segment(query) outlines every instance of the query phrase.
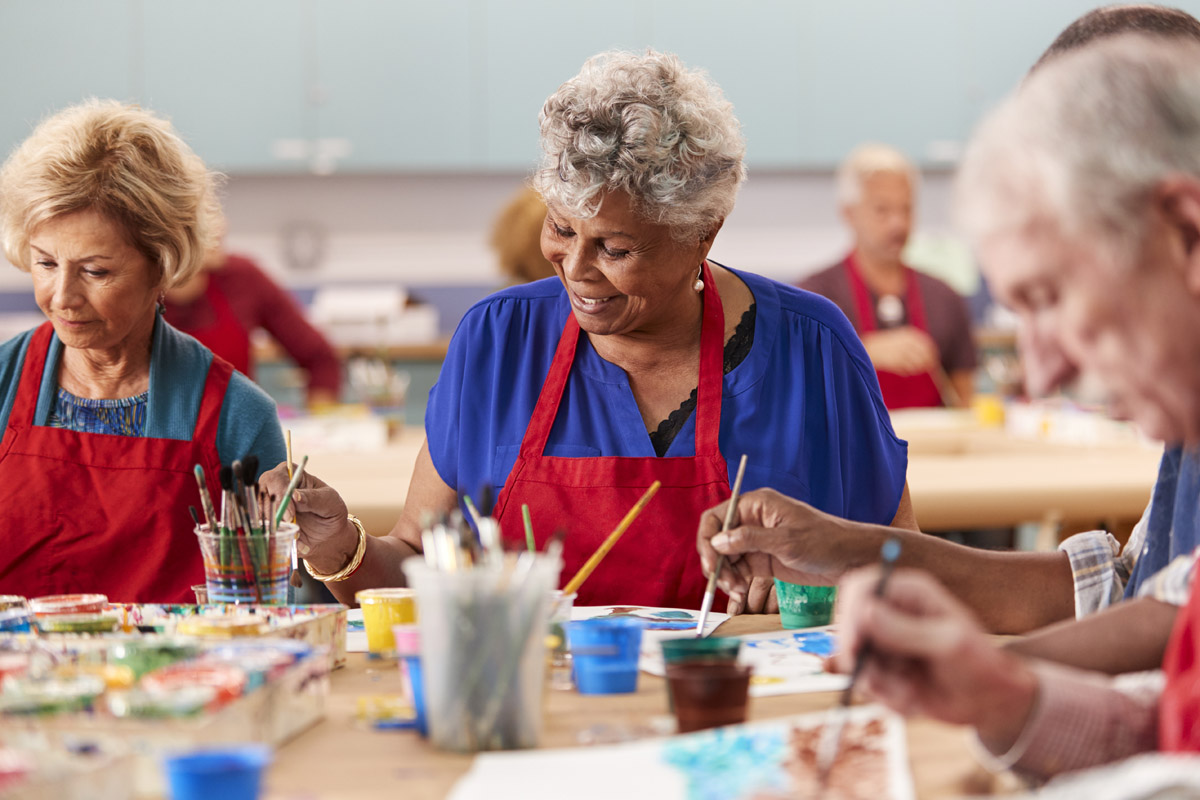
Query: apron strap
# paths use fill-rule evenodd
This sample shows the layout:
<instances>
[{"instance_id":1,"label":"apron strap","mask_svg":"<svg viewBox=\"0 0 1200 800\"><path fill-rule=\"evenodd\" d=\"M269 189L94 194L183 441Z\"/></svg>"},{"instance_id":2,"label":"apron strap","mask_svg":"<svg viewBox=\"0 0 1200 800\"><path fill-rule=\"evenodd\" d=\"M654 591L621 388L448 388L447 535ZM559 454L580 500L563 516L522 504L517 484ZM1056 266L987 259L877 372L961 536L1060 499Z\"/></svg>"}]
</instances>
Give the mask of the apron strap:
<instances>
[{"instance_id":1,"label":"apron strap","mask_svg":"<svg viewBox=\"0 0 1200 800\"><path fill-rule=\"evenodd\" d=\"M193 434L193 441L215 441L222 407L233 372L233 365L214 353L204 382L204 391Z\"/></svg>"},{"instance_id":2,"label":"apron strap","mask_svg":"<svg viewBox=\"0 0 1200 800\"><path fill-rule=\"evenodd\" d=\"M40 387L53 331L52 325L48 320L37 328L31 338L26 351L22 373L9 418L9 425L27 428L33 427Z\"/></svg>"},{"instance_id":3,"label":"apron strap","mask_svg":"<svg viewBox=\"0 0 1200 800\"><path fill-rule=\"evenodd\" d=\"M702 299L704 307L701 336L701 349L697 395L695 452L697 456L714 456L719 454L719 433L724 369L724 320L723 307L707 261L701 266L705 288ZM580 329L573 312L569 312L553 360L522 442L520 453L522 457L531 458L543 455L556 417L577 350Z\"/></svg>"},{"instance_id":4,"label":"apron strap","mask_svg":"<svg viewBox=\"0 0 1200 800\"><path fill-rule=\"evenodd\" d=\"M858 318L858 329L862 334L876 331L875 314L870 298L870 292L859 270L855 254L851 252L843 262L853 294ZM911 268L904 267L906 284L905 299L905 308L909 325L924 332L928 332L927 321L924 310L922 297L916 276Z\"/></svg>"}]
</instances>

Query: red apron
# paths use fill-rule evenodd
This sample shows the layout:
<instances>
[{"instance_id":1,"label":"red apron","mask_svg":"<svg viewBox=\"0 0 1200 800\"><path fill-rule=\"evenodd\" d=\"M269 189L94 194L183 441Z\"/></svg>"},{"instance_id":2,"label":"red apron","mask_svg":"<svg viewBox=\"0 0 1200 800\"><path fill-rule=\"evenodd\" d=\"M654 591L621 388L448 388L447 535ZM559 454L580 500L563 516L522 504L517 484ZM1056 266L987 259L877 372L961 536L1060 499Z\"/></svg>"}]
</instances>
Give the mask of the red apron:
<instances>
[{"instance_id":1,"label":"red apron","mask_svg":"<svg viewBox=\"0 0 1200 800\"><path fill-rule=\"evenodd\" d=\"M1159 715L1159 750L1176 752L1200 752L1200 583L1193 577L1188 603L1179 613L1164 657L1163 668L1167 682L1160 700Z\"/></svg>"},{"instance_id":2,"label":"red apron","mask_svg":"<svg viewBox=\"0 0 1200 800\"><path fill-rule=\"evenodd\" d=\"M208 326L188 328L183 331L195 338L217 355L229 362L233 367L247 376L253 378L253 372L251 360L251 348L249 334L234 313L218 283L215 275L210 273L205 291L205 296L213 312L213 320Z\"/></svg>"},{"instance_id":3,"label":"red apron","mask_svg":"<svg viewBox=\"0 0 1200 800\"><path fill-rule=\"evenodd\" d=\"M620 457L568 458L543 455L575 356L580 329L573 313L568 316L559 344L512 470L494 508L505 539L519 545L524 542L520 505L531 506L539 549L558 527L567 530L561 584L567 583L654 481L662 481L661 489L579 590L576 605L635 605L699 608L706 585L695 546L695 533L701 512L729 498L728 467L718 448L723 376L724 314L711 272L705 263L699 380L695 418L695 457ZM725 599L719 596L713 609L723 610Z\"/></svg>"},{"instance_id":4,"label":"red apron","mask_svg":"<svg viewBox=\"0 0 1200 800\"><path fill-rule=\"evenodd\" d=\"M887 409L895 409L915 407L939 407L943 405L941 394L932 375L928 373L906 376L883 370L876 369L882 395ZM852 252L843 262L854 296L860 336L876 331L875 316L868 288L858 268L855 256ZM905 302L909 325L928 334L927 323L917 279L912 270L905 267L907 288Z\"/></svg>"},{"instance_id":5,"label":"red apron","mask_svg":"<svg viewBox=\"0 0 1200 800\"><path fill-rule=\"evenodd\" d=\"M115 602L193 602L190 586L204 581L203 561L186 506L201 506L192 467L203 464L213 486L219 466L215 442L221 407L233 368L215 357L208 372L192 441L84 433L33 424L52 328L47 321L31 337L14 402L0 448L0 594L35 596L60 593L101 592Z\"/></svg>"}]
</instances>

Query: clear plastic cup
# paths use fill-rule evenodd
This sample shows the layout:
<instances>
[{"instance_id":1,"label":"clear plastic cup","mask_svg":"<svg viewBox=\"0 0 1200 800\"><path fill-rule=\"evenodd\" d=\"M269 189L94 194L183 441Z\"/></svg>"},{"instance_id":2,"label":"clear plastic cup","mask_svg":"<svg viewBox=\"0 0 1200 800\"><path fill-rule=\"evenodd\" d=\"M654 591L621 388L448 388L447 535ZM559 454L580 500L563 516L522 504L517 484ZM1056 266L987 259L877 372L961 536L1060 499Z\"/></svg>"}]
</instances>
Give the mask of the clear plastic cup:
<instances>
[{"instance_id":1,"label":"clear plastic cup","mask_svg":"<svg viewBox=\"0 0 1200 800\"><path fill-rule=\"evenodd\" d=\"M271 755L269 748L258 744L217 749L209 749L177 755L166 759L165 766L172 800L210 800L215 797L224 800L256 800L260 796L262 771L270 761Z\"/></svg>"},{"instance_id":2,"label":"clear plastic cup","mask_svg":"<svg viewBox=\"0 0 1200 800\"><path fill-rule=\"evenodd\" d=\"M573 672L573 659L569 646L565 627L571 620L574 601L577 597L576 593L566 594L557 589L551 592L551 602L548 629L548 666L550 673L549 683L552 689L567 691L574 689Z\"/></svg>"},{"instance_id":3,"label":"clear plastic cup","mask_svg":"<svg viewBox=\"0 0 1200 800\"><path fill-rule=\"evenodd\" d=\"M700 659L667 664L666 675L671 694L679 732L683 733L744 722L746 718L748 690L752 669L749 665L742 665L723 660Z\"/></svg>"},{"instance_id":4,"label":"clear plastic cup","mask_svg":"<svg viewBox=\"0 0 1200 800\"><path fill-rule=\"evenodd\" d=\"M502 567L480 567L456 571L440 571L429 566L420 557L408 558L402 566L410 585L417 593L426 712L431 742L440 748L459 752L537 747L541 729L546 656L545 641L551 589L557 584L561 560L525 553Z\"/></svg>"},{"instance_id":5,"label":"clear plastic cup","mask_svg":"<svg viewBox=\"0 0 1200 800\"><path fill-rule=\"evenodd\" d=\"M570 622L566 629L573 656L576 686L581 694L610 694L635 692L637 687L638 661L644 621L631 617L611 617Z\"/></svg>"},{"instance_id":6,"label":"clear plastic cup","mask_svg":"<svg viewBox=\"0 0 1200 800\"><path fill-rule=\"evenodd\" d=\"M208 602L214 603L285 605L288 601L292 543L298 534L298 527L293 523L279 524L276 535L268 537L257 531L247 536L214 532L206 525L197 527L195 531L199 541L204 563Z\"/></svg>"}]
</instances>

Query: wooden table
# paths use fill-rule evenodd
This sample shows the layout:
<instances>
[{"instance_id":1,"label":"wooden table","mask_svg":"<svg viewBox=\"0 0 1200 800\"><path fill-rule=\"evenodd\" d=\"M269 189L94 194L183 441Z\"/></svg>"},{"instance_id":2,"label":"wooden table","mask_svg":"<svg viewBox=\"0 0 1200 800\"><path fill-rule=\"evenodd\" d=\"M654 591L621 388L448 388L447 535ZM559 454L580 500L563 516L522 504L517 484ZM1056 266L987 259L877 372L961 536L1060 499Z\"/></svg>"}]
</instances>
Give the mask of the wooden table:
<instances>
[{"instance_id":1,"label":"wooden table","mask_svg":"<svg viewBox=\"0 0 1200 800\"><path fill-rule=\"evenodd\" d=\"M362 654L352 654L348 666L334 674L326 719L280 749L266 781L270 800L396 800L441 800L470 766L472 757L438 751L411 732L379 732L361 728L354 721L357 697L369 694L397 694L400 690L398 669L372 667ZM665 680L642 673L635 695L585 696L572 692L547 691L542 744L546 747L577 747L581 733L603 725L614 731L644 729L653 718L667 715ZM968 729L919 719L908 723L909 754L918 798L952 797L989 791L999 784L970 755ZM750 699L749 718L755 720L825 709L837 702L836 692ZM719 629L719 634L730 635L781 629L777 614L732 618ZM496 787L496 798L520 797L513 787Z\"/></svg>"},{"instance_id":2,"label":"wooden table","mask_svg":"<svg viewBox=\"0 0 1200 800\"><path fill-rule=\"evenodd\" d=\"M1099 445L1074 445L1018 440L998 430L947 423L945 427L898 424L898 433L910 442L908 479L918 521L925 530L967 529L1009 526L1052 519L1086 527L1102 524L1112 530L1133 525L1149 500L1161 449L1135 442L1122 442ZM349 506L372 533L385 534L395 522L402 507L424 432L418 428L406 428L384 449L362 452L311 452L309 470L338 489ZM297 442L297 452L306 452Z\"/></svg>"}]
</instances>

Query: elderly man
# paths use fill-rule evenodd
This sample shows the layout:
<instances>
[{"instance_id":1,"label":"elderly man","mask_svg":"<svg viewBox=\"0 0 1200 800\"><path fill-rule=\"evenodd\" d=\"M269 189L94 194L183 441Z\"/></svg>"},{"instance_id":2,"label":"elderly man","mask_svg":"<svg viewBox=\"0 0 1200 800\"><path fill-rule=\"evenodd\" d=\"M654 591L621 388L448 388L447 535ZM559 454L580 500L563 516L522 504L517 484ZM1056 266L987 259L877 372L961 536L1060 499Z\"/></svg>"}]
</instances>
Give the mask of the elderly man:
<instances>
[{"instance_id":1,"label":"elderly man","mask_svg":"<svg viewBox=\"0 0 1200 800\"><path fill-rule=\"evenodd\" d=\"M1009 646L1014 650L1078 666L1115 673L1155 667L1159 662L1179 605L1184 603L1194 561L1195 533L1192 525L1175 523L1195 516L1197 490L1179 482L1182 451L1178 446L1167 448L1152 503L1123 550L1113 537L1099 530L1070 537L1055 554L972 550L926 536L906 536L904 562L931 571L994 632L1024 632L1070 617L1073 609L1080 622L1063 622ZM775 569L805 576L798 582L833 583L845 570L874 560L888 532L815 514L807 507L776 494L749 493L739 507L743 526L715 543L725 554L754 554L734 561L738 571L730 571L723 587L735 593L747 591L743 575L771 575ZM1129 31L1143 32L1165 40L1200 43L1200 21L1176 9L1142 5L1106 7L1089 12L1066 27L1038 62L1039 67L1089 42ZM1027 322L1019 328L1027 374L1039 376L1038 388L1045 392L1074 378L1079 370L1065 350L1057 327ZM706 541L716 534L724 511L717 509L702 520L699 546L705 565L715 564L716 552Z\"/></svg>"},{"instance_id":2,"label":"elderly man","mask_svg":"<svg viewBox=\"0 0 1200 800\"><path fill-rule=\"evenodd\" d=\"M800 287L830 298L852 322L877 372L886 407L968 406L972 395L976 355L966 306L962 298L944 282L906 267L900 258L912 230L914 198L918 175L912 163L900 152L883 144L865 144L852 151L837 172L837 194L842 217L854 234L854 250L841 262L804 280Z\"/></svg>"},{"instance_id":3,"label":"elderly man","mask_svg":"<svg viewBox=\"0 0 1200 800\"><path fill-rule=\"evenodd\" d=\"M1180 444L1177 483L1187 512L1174 515L1175 535L1196 536L1200 441L1200 46L1130 35L1103 42L1049 62L987 120L969 149L960 174L960 210L997 296L1019 313L1022 325L1057 343L1066 360L1108 387L1112 404L1151 436ZM984 745L1004 763L1038 777L1110 761L1147 749L1200 751L1200 594L1195 588L1175 628L1164 660L1165 686L1120 687L1062 667L1030 661L992 647L970 614L929 576L915 571L898 572L882 598L873 597L878 569L851 574L843 584L844 667L868 639L879 656L864 669L863 684L874 696L899 709L975 726Z\"/></svg>"}]
</instances>

